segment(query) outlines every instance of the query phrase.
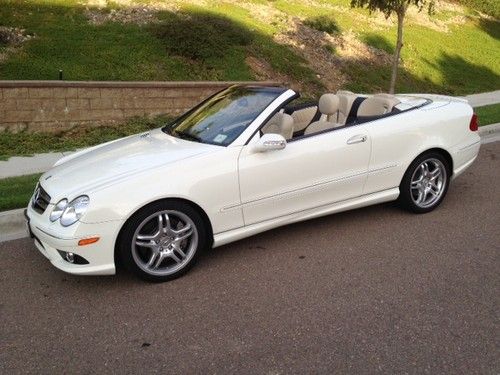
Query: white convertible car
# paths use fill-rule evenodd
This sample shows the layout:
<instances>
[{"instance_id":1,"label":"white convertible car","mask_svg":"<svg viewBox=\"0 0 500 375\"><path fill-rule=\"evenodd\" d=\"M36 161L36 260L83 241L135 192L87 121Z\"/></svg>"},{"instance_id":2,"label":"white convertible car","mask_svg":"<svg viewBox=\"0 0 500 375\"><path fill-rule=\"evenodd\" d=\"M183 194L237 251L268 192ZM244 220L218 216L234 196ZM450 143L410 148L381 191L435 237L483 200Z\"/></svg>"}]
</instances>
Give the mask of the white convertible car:
<instances>
[{"instance_id":1,"label":"white convertible car","mask_svg":"<svg viewBox=\"0 0 500 375\"><path fill-rule=\"evenodd\" d=\"M178 277L191 267L202 250L215 247L283 225L337 212L394 200L413 212L424 213L435 209L443 200L451 180L470 166L478 155L481 140L477 133L477 118L465 100L437 95L359 95L343 91L336 94L323 94L317 103L305 103L294 90L276 87L233 86L212 96L173 122L160 129L95 146L63 158L49 171L42 175L26 211L29 231L37 247L55 267L72 274L91 275L114 274L117 266L123 266L146 280L162 281Z\"/></svg>"}]
</instances>

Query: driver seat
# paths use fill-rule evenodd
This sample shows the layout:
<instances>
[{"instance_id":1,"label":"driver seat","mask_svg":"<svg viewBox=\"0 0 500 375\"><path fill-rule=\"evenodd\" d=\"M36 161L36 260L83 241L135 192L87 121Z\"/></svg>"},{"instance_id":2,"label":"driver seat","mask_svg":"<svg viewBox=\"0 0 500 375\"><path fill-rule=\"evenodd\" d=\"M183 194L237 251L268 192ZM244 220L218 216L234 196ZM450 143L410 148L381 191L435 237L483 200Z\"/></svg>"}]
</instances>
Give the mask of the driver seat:
<instances>
[{"instance_id":1,"label":"driver seat","mask_svg":"<svg viewBox=\"0 0 500 375\"><path fill-rule=\"evenodd\" d=\"M279 134L283 136L286 140L290 140L293 136L294 126L294 121L292 116L287 114L278 112L270 119L262 129L262 133L265 134L271 133L275 134Z\"/></svg>"}]
</instances>

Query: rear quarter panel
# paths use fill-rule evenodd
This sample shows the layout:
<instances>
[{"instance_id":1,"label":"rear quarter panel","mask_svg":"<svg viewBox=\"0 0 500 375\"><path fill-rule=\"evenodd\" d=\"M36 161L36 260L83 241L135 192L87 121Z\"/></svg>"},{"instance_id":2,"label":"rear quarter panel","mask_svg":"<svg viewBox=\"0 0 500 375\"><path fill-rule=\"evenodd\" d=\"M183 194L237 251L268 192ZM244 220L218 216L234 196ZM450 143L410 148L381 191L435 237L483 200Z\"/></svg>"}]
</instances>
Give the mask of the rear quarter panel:
<instances>
[{"instance_id":1,"label":"rear quarter panel","mask_svg":"<svg viewBox=\"0 0 500 375\"><path fill-rule=\"evenodd\" d=\"M364 190L365 194L380 191L399 186L403 176L410 164L417 156L426 151L435 148L443 149L451 155L454 174L461 172L461 168L471 163L477 155L480 143L480 138L477 132L470 131L469 126L473 110L467 103L459 102L448 102L436 101L418 109L411 110L385 119L373 121L369 129L372 140L372 149L368 177Z\"/></svg>"}]
</instances>

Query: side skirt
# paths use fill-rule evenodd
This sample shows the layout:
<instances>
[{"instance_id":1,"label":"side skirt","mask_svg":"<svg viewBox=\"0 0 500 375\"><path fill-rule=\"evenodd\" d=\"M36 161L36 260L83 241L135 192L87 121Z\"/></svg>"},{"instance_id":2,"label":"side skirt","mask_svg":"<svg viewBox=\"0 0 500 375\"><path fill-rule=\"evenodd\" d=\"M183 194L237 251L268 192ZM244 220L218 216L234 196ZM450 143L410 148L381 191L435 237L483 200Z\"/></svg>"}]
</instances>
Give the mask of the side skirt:
<instances>
[{"instance_id":1,"label":"side skirt","mask_svg":"<svg viewBox=\"0 0 500 375\"><path fill-rule=\"evenodd\" d=\"M399 188L396 187L391 189L358 197L343 201L302 211L288 215L264 221L228 231L219 233L214 235L214 239L213 248L248 237L274 228L289 224L335 213L391 201L396 200L399 195Z\"/></svg>"}]
</instances>

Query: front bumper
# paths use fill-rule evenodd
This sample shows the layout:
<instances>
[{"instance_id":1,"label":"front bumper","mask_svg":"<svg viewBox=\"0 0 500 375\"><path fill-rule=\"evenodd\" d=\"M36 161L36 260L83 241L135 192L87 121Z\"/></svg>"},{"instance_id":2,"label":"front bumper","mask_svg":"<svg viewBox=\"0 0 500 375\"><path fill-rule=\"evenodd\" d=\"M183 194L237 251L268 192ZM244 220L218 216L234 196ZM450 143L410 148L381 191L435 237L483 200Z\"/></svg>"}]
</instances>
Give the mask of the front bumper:
<instances>
[{"instance_id":1,"label":"front bumper","mask_svg":"<svg viewBox=\"0 0 500 375\"><path fill-rule=\"evenodd\" d=\"M121 227L122 221L110 221L101 223L91 224L80 222L66 228L62 227L58 222L51 223L48 217L48 212L41 215L34 211L30 206L25 210L25 214L27 221L27 229L30 235L34 240L35 245L42 254L57 268L68 273L82 275L112 275L116 273L114 258L114 250L115 240ZM59 251L68 252L81 256L89 263L87 264L77 264L71 263L63 258ZM78 245L79 240L92 237L99 237L99 241L89 245L81 246ZM50 211L49 207L46 211Z\"/></svg>"}]
</instances>

